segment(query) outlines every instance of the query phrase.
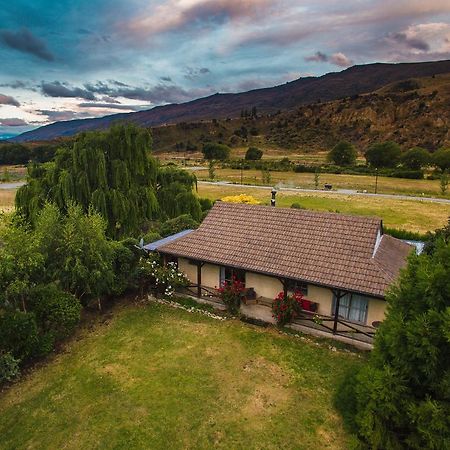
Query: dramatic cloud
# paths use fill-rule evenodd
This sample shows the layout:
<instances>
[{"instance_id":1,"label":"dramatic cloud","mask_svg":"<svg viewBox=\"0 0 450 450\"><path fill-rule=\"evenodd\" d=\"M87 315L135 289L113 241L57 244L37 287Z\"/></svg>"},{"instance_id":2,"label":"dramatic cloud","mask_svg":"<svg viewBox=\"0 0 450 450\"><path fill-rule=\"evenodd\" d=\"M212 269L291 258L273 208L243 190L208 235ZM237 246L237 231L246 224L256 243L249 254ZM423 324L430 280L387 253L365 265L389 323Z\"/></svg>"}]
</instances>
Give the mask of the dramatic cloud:
<instances>
[{"instance_id":1,"label":"dramatic cloud","mask_svg":"<svg viewBox=\"0 0 450 450\"><path fill-rule=\"evenodd\" d=\"M24 126L28 125L28 123L22 119L18 118L0 118L0 125L11 127L17 127Z\"/></svg>"},{"instance_id":2,"label":"dramatic cloud","mask_svg":"<svg viewBox=\"0 0 450 450\"><path fill-rule=\"evenodd\" d=\"M338 52L331 55L330 56L324 53L318 51L313 55L307 56L303 59L308 62L329 62L332 64L342 67L348 67L352 65L353 61L344 54L342 52Z\"/></svg>"},{"instance_id":3,"label":"dramatic cloud","mask_svg":"<svg viewBox=\"0 0 450 450\"><path fill-rule=\"evenodd\" d=\"M9 105L19 107L20 105L20 104L16 99L11 96L0 94L0 105Z\"/></svg>"},{"instance_id":4,"label":"dramatic cloud","mask_svg":"<svg viewBox=\"0 0 450 450\"><path fill-rule=\"evenodd\" d=\"M70 86L66 84L62 83L58 81L52 82L43 82L41 86L42 93L47 96L52 97L75 98L80 98L88 100L95 100L95 95L88 90Z\"/></svg>"},{"instance_id":5,"label":"dramatic cloud","mask_svg":"<svg viewBox=\"0 0 450 450\"><path fill-rule=\"evenodd\" d=\"M45 42L31 33L27 28L23 28L16 32L5 30L0 30L0 40L6 45L11 48L21 52L31 54L45 61L52 61L55 59L53 54L49 51Z\"/></svg>"}]
</instances>

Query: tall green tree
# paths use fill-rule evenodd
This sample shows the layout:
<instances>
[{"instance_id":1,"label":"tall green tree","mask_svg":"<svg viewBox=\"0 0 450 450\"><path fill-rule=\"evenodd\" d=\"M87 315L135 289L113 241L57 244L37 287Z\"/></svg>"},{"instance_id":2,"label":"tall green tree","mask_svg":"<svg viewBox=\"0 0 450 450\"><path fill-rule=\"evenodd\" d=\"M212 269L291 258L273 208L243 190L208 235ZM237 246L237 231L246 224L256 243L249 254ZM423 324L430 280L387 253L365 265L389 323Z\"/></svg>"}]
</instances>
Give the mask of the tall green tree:
<instances>
[{"instance_id":1,"label":"tall green tree","mask_svg":"<svg viewBox=\"0 0 450 450\"><path fill-rule=\"evenodd\" d=\"M224 144L214 143L208 143L203 146L202 152L206 160L219 160L223 161L229 158L231 150L228 146Z\"/></svg>"},{"instance_id":2,"label":"tall green tree","mask_svg":"<svg viewBox=\"0 0 450 450\"><path fill-rule=\"evenodd\" d=\"M354 165L356 161L357 153L355 148L350 142L342 141L335 145L335 146L328 154L328 160L333 163L340 166L349 166Z\"/></svg>"},{"instance_id":3,"label":"tall green tree","mask_svg":"<svg viewBox=\"0 0 450 450\"><path fill-rule=\"evenodd\" d=\"M419 170L423 167L430 163L431 159L431 156L429 152L423 148L419 147L413 147L404 153L401 158L403 165L412 170Z\"/></svg>"},{"instance_id":4,"label":"tall green tree","mask_svg":"<svg viewBox=\"0 0 450 450\"><path fill-rule=\"evenodd\" d=\"M446 449L450 447L450 243L440 238L430 254L410 257L407 268L402 274L398 285L392 289L387 298L388 304L387 317L378 330L374 349L369 363L357 377L355 421L360 435L371 449Z\"/></svg>"},{"instance_id":5,"label":"tall green tree","mask_svg":"<svg viewBox=\"0 0 450 450\"><path fill-rule=\"evenodd\" d=\"M450 148L445 148L443 147L435 152L433 155L433 163L443 171L448 170L450 170Z\"/></svg>"},{"instance_id":6,"label":"tall green tree","mask_svg":"<svg viewBox=\"0 0 450 450\"><path fill-rule=\"evenodd\" d=\"M18 190L16 198L17 211L29 222L34 224L45 202L55 203L61 212L66 213L73 203L80 205L86 214L92 206L106 221L108 235L115 238L139 234L140 227L146 222L169 216L167 209L171 211L178 195L189 200L178 214L187 213L198 214L200 207L192 189L195 183L195 176L177 168L167 169L159 168L157 162L151 155L151 137L148 130L129 124L119 124L106 131L98 131L79 134L70 148L62 148L57 151L54 161L46 164L34 164L29 167L27 184ZM158 202L158 193L176 183L175 187L170 187L170 199L163 192L160 197L165 200Z\"/></svg>"},{"instance_id":7,"label":"tall green tree","mask_svg":"<svg viewBox=\"0 0 450 450\"><path fill-rule=\"evenodd\" d=\"M368 164L373 167L378 168L387 168L396 167L400 160L401 153L401 149L399 145L392 141L387 141L382 143L377 143L370 145L365 154L366 159Z\"/></svg>"}]
</instances>

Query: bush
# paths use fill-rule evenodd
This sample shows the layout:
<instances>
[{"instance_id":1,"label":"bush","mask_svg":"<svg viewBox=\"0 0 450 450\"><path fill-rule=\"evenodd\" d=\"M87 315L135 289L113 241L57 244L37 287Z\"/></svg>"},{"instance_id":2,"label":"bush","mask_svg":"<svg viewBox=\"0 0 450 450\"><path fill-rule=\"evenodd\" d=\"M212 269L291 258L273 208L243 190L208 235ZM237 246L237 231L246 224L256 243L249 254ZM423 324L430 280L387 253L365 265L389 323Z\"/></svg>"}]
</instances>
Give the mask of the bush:
<instances>
[{"instance_id":1,"label":"bush","mask_svg":"<svg viewBox=\"0 0 450 450\"><path fill-rule=\"evenodd\" d=\"M199 198L198 200L200 204L202 212L208 211L212 208L213 204L213 201L207 198Z\"/></svg>"},{"instance_id":2,"label":"bush","mask_svg":"<svg viewBox=\"0 0 450 450\"><path fill-rule=\"evenodd\" d=\"M184 214L172 219L168 220L161 225L160 232L163 237L169 236L188 229L194 229L198 227L199 223L192 218L189 214Z\"/></svg>"},{"instance_id":3,"label":"bush","mask_svg":"<svg viewBox=\"0 0 450 450\"><path fill-rule=\"evenodd\" d=\"M40 285L32 289L30 293L29 305L31 310L34 312L39 329L45 335L47 335L52 342L63 338L69 336L79 322L82 307L78 299L71 294L63 291L53 283L48 285Z\"/></svg>"},{"instance_id":4,"label":"bush","mask_svg":"<svg viewBox=\"0 0 450 450\"><path fill-rule=\"evenodd\" d=\"M263 151L255 147L249 147L245 155L245 160L259 160L262 158L263 152Z\"/></svg>"},{"instance_id":5,"label":"bush","mask_svg":"<svg viewBox=\"0 0 450 450\"><path fill-rule=\"evenodd\" d=\"M300 203L296 202L295 202L291 204L291 208L296 209L305 209Z\"/></svg>"},{"instance_id":6,"label":"bush","mask_svg":"<svg viewBox=\"0 0 450 450\"><path fill-rule=\"evenodd\" d=\"M143 236L144 244L152 243L153 242L161 239L162 238L161 234L155 231L150 231Z\"/></svg>"},{"instance_id":7,"label":"bush","mask_svg":"<svg viewBox=\"0 0 450 450\"><path fill-rule=\"evenodd\" d=\"M0 384L10 381L17 377L20 373L19 365L20 361L14 357L11 353L0 353Z\"/></svg>"},{"instance_id":8,"label":"bush","mask_svg":"<svg viewBox=\"0 0 450 450\"><path fill-rule=\"evenodd\" d=\"M9 353L15 358L22 361L40 354L38 329L34 313L27 313L19 311L5 311L0 317L0 353Z\"/></svg>"},{"instance_id":9,"label":"bush","mask_svg":"<svg viewBox=\"0 0 450 450\"><path fill-rule=\"evenodd\" d=\"M424 177L424 172L421 170L396 169L395 169L387 176L393 177L409 179L423 179Z\"/></svg>"},{"instance_id":10,"label":"bush","mask_svg":"<svg viewBox=\"0 0 450 450\"><path fill-rule=\"evenodd\" d=\"M227 307L228 312L234 315L238 315L241 302L241 296L244 289L244 284L233 276L232 280L226 281L223 282L218 290L222 300Z\"/></svg>"},{"instance_id":11,"label":"bush","mask_svg":"<svg viewBox=\"0 0 450 450\"><path fill-rule=\"evenodd\" d=\"M285 296L284 292L280 292L273 302L272 306L272 310L273 316L279 326L283 326L292 321L302 309L302 305L303 295L299 292L293 293L295 294Z\"/></svg>"}]
</instances>

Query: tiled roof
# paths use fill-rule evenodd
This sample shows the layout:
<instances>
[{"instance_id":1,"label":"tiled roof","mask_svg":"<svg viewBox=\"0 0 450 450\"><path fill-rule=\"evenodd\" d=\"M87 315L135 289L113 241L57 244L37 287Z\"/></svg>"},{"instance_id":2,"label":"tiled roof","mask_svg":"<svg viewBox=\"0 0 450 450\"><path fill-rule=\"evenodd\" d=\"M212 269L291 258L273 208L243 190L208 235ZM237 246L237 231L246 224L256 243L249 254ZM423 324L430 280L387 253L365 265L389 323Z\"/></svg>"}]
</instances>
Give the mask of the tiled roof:
<instances>
[{"instance_id":1,"label":"tiled roof","mask_svg":"<svg viewBox=\"0 0 450 450\"><path fill-rule=\"evenodd\" d=\"M148 251L154 251L158 249L162 246L174 241L192 232L193 231L192 229L188 229L172 235L166 237L150 243L143 246L143 250L144 249Z\"/></svg>"},{"instance_id":2,"label":"tiled roof","mask_svg":"<svg viewBox=\"0 0 450 450\"><path fill-rule=\"evenodd\" d=\"M376 218L285 208L217 202L199 228L174 242L158 247L160 252L276 276L305 281L316 284L383 297L386 289L396 278L400 268L404 265L411 246L389 236L383 236L377 241L381 227L381 220Z\"/></svg>"}]
</instances>

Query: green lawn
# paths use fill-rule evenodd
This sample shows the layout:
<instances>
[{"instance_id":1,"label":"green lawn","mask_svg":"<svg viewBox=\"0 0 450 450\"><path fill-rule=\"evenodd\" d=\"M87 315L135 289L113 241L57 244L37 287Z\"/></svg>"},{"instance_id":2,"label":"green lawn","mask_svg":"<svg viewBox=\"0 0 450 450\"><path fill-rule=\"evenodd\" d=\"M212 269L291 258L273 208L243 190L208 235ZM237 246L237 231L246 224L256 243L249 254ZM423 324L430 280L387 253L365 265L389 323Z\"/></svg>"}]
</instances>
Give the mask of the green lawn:
<instances>
[{"instance_id":1,"label":"green lawn","mask_svg":"<svg viewBox=\"0 0 450 450\"><path fill-rule=\"evenodd\" d=\"M281 335L273 330L254 327L235 320L223 322L152 303L145 306L118 307L109 321L82 332L67 347L63 352L0 395L0 448L5 449L140 449L202 449L213 448L236 449L348 449L352 440L343 429L341 420L332 406L332 393L337 380L346 369L362 364L363 359L354 354L330 349L330 344Z\"/></svg>"}]
</instances>

